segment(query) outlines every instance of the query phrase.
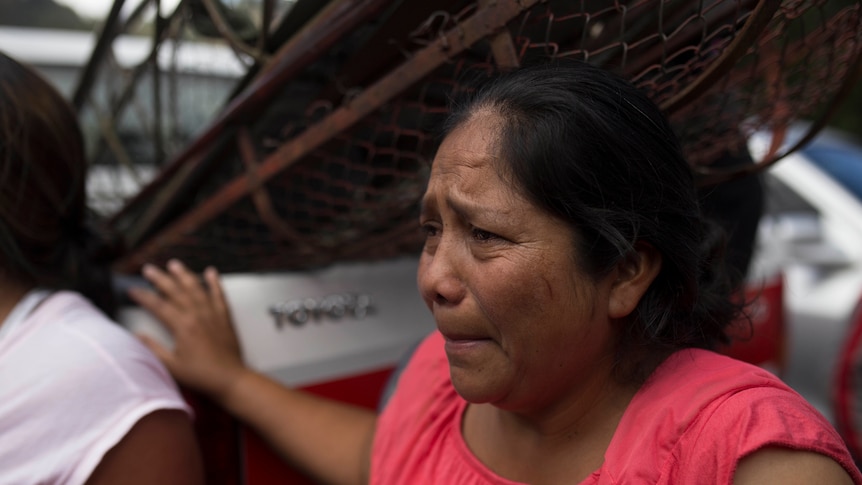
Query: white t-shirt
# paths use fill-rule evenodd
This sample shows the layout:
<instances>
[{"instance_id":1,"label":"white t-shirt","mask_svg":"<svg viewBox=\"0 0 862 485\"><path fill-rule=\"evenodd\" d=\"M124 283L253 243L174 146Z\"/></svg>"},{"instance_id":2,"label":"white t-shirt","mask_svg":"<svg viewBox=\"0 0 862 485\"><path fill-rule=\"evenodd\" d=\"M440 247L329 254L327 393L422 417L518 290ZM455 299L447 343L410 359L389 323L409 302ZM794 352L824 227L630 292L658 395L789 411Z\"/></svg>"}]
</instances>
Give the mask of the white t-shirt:
<instances>
[{"instance_id":1,"label":"white t-shirt","mask_svg":"<svg viewBox=\"0 0 862 485\"><path fill-rule=\"evenodd\" d=\"M61 292L50 294L36 291L22 299L0 327L0 485L81 484L87 480L106 452L119 442L139 419L157 410L172 409L193 412L180 395L174 381L156 357L131 334L108 318L77 293Z\"/></svg>"}]
</instances>

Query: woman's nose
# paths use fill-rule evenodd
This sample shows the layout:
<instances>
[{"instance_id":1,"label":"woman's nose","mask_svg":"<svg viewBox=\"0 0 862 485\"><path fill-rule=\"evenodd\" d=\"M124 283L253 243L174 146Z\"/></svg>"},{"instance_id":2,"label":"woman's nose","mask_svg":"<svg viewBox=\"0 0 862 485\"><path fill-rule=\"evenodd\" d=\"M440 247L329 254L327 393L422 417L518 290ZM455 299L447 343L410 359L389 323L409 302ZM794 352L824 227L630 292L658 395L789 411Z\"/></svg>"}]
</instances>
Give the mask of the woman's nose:
<instances>
[{"instance_id":1,"label":"woman's nose","mask_svg":"<svg viewBox=\"0 0 862 485\"><path fill-rule=\"evenodd\" d=\"M462 276L465 269L458 256L457 250L450 241L441 241L433 252L424 251L420 258L418 273L418 284L421 295L430 308L432 304L441 305L455 305L464 297L465 288Z\"/></svg>"}]
</instances>

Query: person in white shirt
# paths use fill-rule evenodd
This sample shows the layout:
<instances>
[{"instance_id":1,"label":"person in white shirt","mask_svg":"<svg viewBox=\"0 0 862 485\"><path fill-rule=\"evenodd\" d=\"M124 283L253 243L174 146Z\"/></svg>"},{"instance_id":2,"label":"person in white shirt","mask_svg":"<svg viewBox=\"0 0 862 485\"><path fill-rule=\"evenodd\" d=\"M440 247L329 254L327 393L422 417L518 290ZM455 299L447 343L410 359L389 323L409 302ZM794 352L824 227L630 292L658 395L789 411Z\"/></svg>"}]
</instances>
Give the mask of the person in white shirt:
<instances>
[{"instance_id":1,"label":"person in white shirt","mask_svg":"<svg viewBox=\"0 0 862 485\"><path fill-rule=\"evenodd\" d=\"M30 68L0 52L0 484L130 484L195 485L203 483L203 467L192 424L192 412L164 367L146 347L108 316L113 311L110 274L105 264L98 265L96 236L87 229L85 194L86 164L82 134L73 109L49 83Z\"/></svg>"}]
</instances>

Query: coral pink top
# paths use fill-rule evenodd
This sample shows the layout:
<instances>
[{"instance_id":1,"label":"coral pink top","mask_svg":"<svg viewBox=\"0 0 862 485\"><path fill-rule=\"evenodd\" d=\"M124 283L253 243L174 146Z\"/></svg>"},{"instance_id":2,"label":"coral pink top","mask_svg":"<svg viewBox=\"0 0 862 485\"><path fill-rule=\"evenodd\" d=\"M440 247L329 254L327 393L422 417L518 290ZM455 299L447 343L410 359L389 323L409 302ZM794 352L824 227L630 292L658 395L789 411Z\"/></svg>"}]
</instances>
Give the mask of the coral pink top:
<instances>
[{"instance_id":1,"label":"coral pink top","mask_svg":"<svg viewBox=\"0 0 862 485\"><path fill-rule=\"evenodd\" d=\"M627 483L669 484L674 483L731 483L737 464L741 458L765 446L777 446L820 453L833 458L850 473L855 483L862 484L862 475L854 464L842 440L830 424L800 396L766 370L706 350L688 349L673 354L656 370L631 401L606 452L604 464L581 483L585 485ZM461 434L461 419L468 404L456 392L451 383L441 335L435 331L419 347L399 380L398 387L379 420L372 453L371 484L414 484L437 483L480 484L515 484L491 472L469 450Z\"/></svg>"}]
</instances>

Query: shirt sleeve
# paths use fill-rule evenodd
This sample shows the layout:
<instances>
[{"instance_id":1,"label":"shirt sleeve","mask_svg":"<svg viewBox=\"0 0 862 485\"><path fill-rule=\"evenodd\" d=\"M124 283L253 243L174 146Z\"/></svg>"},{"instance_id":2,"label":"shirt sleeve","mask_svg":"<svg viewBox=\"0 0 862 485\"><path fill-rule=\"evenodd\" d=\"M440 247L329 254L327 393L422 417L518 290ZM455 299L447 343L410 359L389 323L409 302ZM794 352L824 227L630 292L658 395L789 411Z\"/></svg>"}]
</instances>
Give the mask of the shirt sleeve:
<instances>
[{"instance_id":1,"label":"shirt sleeve","mask_svg":"<svg viewBox=\"0 0 862 485\"><path fill-rule=\"evenodd\" d=\"M82 438L80 459L70 483L84 483L106 453L119 442L141 418L158 410L180 410L192 416L191 408L182 398L175 383L165 368L151 352L135 338L113 322L107 322L110 326L85 324L65 327L70 339L80 339L82 346L87 349L92 357L92 361L80 363L75 394L78 398L71 402L76 408L74 412L87 427L77 426L77 431Z\"/></svg>"},{"instance_id":2,"label":"shirt sleeve","mask_svg":"<svg viewBox=\"0 0 862 485\"><path fill-rule=\"evenodd\" d=\"M738 390L718 400L703 410L698 418L680 439L674 454L677 475L682 483L698 483L710 477L701 476L707 469L719 483L731 483L740 459L763 448L772 446L818 453L832 458L846 469L856 483L862 483L862 476L850 459L843 441L827 420L800 396L793 391L774 387L759 387Z\"/></svg>"}]
</instances>

